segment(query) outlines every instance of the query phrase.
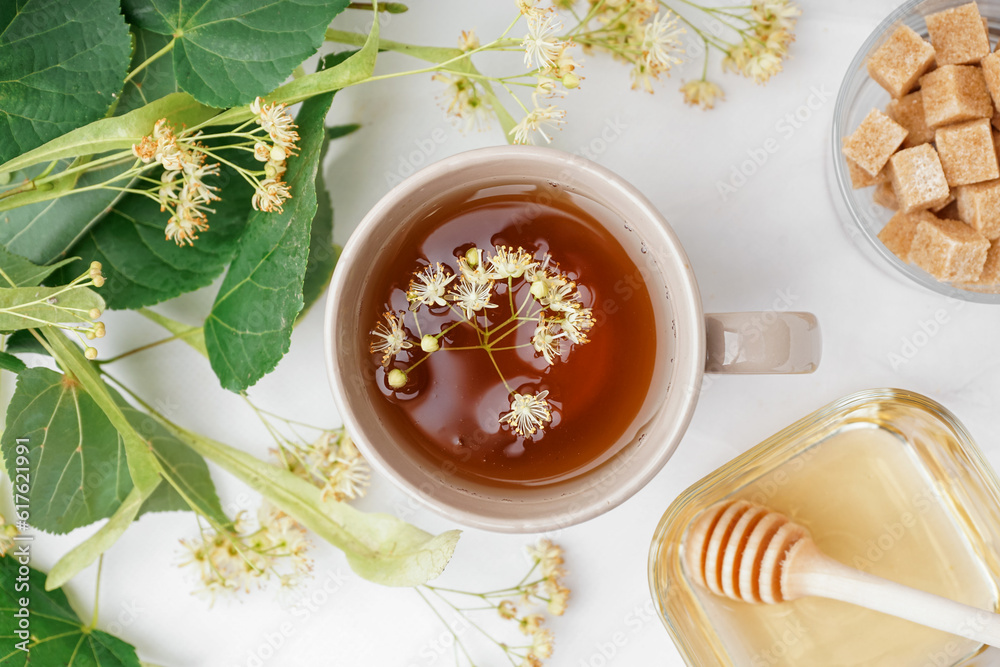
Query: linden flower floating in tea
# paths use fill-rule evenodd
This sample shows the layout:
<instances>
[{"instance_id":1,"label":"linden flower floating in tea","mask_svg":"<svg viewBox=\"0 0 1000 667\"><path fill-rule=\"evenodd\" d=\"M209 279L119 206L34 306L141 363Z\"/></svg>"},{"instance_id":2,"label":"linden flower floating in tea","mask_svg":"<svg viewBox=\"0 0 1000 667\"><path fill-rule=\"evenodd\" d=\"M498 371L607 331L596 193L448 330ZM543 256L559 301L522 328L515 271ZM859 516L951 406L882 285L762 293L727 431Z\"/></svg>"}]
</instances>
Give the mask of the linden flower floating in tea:
<instances>
[{"instance_id":1,"label":"linden flower floating in tea","mask_svg":"<svg viewBox=\"0 0 1000 667\"><path fill-rule=\"evenodd\" d=\"M537 258L523 249L497 246L490 255L474 247L457 259L455 271L441 262L414 271L406 296L410 306L402 315L387 311L372 331L371 353L380 354L382 365L387 368L402 352L407 352L409 365L399 364L387 372L389 387L400 389L406 386L411 372L435 353L480 350L489 357L510 397L509 410L497 418L519 436L530 438L553 419L548 390L517 391L509 384L496 357L497 352L530 348L549 365L561 362L574 346L586 344L594 322L591 308L584 307L577 285L561 272L548 254ZM448 343L448 334L462 325L475 331L478 344L456 346ZM532 327L531 342L515 344L510 337L523 327ZM409 318L419 336L414 340L404 324L404 318ZM425 354L414 360L416 347ZM505 296L499 295L498 286L505 286Z\"/></svg>"}]
</instances>

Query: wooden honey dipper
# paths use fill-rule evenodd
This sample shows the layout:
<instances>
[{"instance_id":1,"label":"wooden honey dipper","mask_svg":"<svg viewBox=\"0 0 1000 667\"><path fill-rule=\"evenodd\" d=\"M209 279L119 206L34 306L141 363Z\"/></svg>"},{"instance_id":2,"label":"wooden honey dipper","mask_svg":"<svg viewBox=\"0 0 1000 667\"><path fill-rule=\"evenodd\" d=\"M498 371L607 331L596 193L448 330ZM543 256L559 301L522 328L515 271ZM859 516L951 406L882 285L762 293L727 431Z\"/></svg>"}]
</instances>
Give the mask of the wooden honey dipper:
<instances>
[{"instance_id":1,"label":"wooden honey dipper","mask_svg":"<svg viewBox=\"0 0 1000 667\"><path fill-rule=\"evenodd\" d=\"M1000 614L989 612L899 584L849 567L823 554L815 544L806 529L779 513L749 502L740 500L716 504L701 513L690 526L684 543L684 559L688 573L697 583L716 594L751 603L777 603L808 596L816 596L843 601L994 646L1000 646Z\"/></svg>"}]
</instances>

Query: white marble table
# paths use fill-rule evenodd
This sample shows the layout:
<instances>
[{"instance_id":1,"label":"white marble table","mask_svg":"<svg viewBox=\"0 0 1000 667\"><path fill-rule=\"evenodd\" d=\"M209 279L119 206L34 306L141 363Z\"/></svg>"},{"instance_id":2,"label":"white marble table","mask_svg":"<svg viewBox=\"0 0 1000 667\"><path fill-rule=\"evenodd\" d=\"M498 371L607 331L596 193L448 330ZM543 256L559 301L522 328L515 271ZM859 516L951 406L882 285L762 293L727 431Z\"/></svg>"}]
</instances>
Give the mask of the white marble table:
<instances>
[{"instance_id":1,"label":"white marble table","mask_svg":"<svg viewBox=\"0 0 1000 667\"><path fill-rule=\"evenodd\" d=\"M894 386L922 392L953 410L975 436L994 467L1000 469L1000 354L997 335L1000 307L954 303L905 282L868 261L853 244L837 216L828 184L831 118L840 77L862 41L896 3L891 0L807 2L786 70L763 88L729 75L722 79L728 99L709 113L685 106L676 88L701 65L683 67L653 95L628 91L627 70L605 58L588 58L584 87L566 101L571 123L555 136L554 147L586 152L643 190L672 223L690 255L708 312L770 308L778 300L819 315L825 339L824 360L815 375L788 377L718 377L704 392L689 431L673 459L645 489L620 507L591 522L562 531L555 539L566 549L572 598L567 614L553 623L557 647L550 667L586 667L684 664L653 610L645 576L650 535L663 511L687 486L781 428L841 396L867 387ZM450 651L438 651L444 632L412 591L376 587L352 575L339 551L321 544L315 551L316 578L299 604L268 591L209 605L191 594L191 575L175 566L181 557L177 539L197 532L189 514L145 516L106 557L99 624L137 645L142 659L169 667L219 667L327 665L350 667L426 667L452 665ZM329 122L362 122L364 129L334 145L328 163L340 243L417 150L426 162L503 140L499 130L463 135L452 129L434 99L439 87L424 75L352 88L337 95ZM171 418L264 457L269 440L239 398L221 391L205 362L180 345L166 354L136 356L119 370ZM321 308L316 308L294 334L291 353L251 392L260 405L308 421L338 424L321 361ZM388 38L451 45L461 30L475 27L484 38L501 31L510 19L512 3L438 0L392 18L383 31ZM467 530L443 581L449 586L485 589L517 580L525 562L520 548L532 539ZM453 527L449 521L412 505L384 479L376 479L362 509L392 511L433 532ZM155 328L129 314L109 314L102 357L157 337ZM36 565L46 569L93 529L82 529L64 538L40 538L35 547ZM205 290L160 307L165 314L192 322L209 307L215 290ZM722 196L718 186L763 146L776 147L735 192ZM230 509L256 506L258 500L236 481L217 471L219 490ZM92 568L69 584L72 600L89 616L95 574ZM380 65L383 72L413 66L400 56L386 55ZM902 363L890 361L916 340L920 348ZM932 336L921 336L922 322L943 321ZM506 664L493 652L481 664Z\"/></svg>"}]
</instances>

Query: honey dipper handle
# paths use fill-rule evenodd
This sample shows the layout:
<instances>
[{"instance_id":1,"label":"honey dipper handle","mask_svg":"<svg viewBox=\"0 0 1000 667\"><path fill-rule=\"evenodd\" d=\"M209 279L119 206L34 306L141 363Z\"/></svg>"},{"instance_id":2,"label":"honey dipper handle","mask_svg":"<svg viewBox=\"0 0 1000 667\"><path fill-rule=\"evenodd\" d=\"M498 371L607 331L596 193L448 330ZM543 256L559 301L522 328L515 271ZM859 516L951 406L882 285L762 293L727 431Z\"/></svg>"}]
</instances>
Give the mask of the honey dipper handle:
<instances>
[{"instance_id":1,"label":"honey dipper handle","mask_svg":"<svg viewBox=\"0 0 1000 667\"><path fill-rule=\"evenodd\" d=\"M1000 615L970 606L933 594L912 588L851 568L823 554L811 540L802 540L788 555L782 576L782 591L787 600L803 596L816 596L839 600L884 613L1000 648Z\"/></svg>"},{"instance_id":2,"label":"honey dipper handle","mask_svg":"<svg viewBox=\"0 0 1000 667\"><path fill-rule=\"evenodd\" d=\"M705 315L707 345L706 350L706 372L732 374L801 374L816 371L822 355L822 341L818 321L812 313L770 311L766 312L727 313L709 314Z\"/></svg>"}]
</instances>

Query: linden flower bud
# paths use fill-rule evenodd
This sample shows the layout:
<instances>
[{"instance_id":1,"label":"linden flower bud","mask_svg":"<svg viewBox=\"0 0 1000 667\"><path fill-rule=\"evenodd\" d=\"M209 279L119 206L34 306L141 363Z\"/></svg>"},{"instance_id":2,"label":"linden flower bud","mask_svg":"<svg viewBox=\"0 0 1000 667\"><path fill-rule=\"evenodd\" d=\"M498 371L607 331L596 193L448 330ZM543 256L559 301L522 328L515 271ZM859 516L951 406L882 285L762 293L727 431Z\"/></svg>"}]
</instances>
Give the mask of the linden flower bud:
<instances>
[{"instance_id":1,"label":"linden flower bud","mask_svg":"<svg viewBox=\"0 0 1000 667\"><path fill-rule=\"evenodd\" d=\"M98 261L93 261L90 265L90 271L95 272L100 272L102 269L102 264Z\"/></svg>"},{"instance_id":2,"label":"linden flower bud","mask_svg":"<svg viewBox=\"0 0 1000 667\"><path fill-rule=\"evenodd\" d=\"M254 146L254 155L255 159L261 162L267 162L271 154L271 148L266 142L257 142Z\"/></svg>"},{"instance_id":3,"label":"linden flower bud","mask_svg":"<svg viewBox=\"0 0 1000 667\"><path fill-rule=\"evenodd\" d=\"M90 347L86 347L84 352L85 356L88 360L93 360L97 358L98 354L97 349Z\"/></svg>"},{"instance_id":4,"label":"linden flower bud","mask_svg":"<svg viewBox=\"0 0 1000 667\"><path fill-rule=\"evenodd\" d=\"M407 381L407 377L405 372L399 369L393 369L388 374L388 382L390 386L395 389L399 389L406 385Z\"/></svg>"},{"instance_id":5,"label":"linden flower bud","mask_svg":"<svg viewBox=\"0 0 1000 667\"><path fill-rule=\"evenodd\" d=\"M101 316L101 310L97 308L94 308L89 311L88 316L89 314L90 319L95 320Z\"/></svg>"},{"instance_id":6,"label":"linden flower bud","mask_svg":"<svg viewBox=\"0 0 1000 667\"><path fill-rule=\"evenodd\" d=\"M106 330L105 326L103 322L97 322L94 327L93 331L94 335L98 338L103 338L106 334Z\"/></svg>"},{"instance_id":7,"label":"linden flower bud","mask_svg":"<svg viewBox=\"0 0 1000 667\"><path fill-rule=\"evenodd\" d=\"M429 334L423 336L421 339L421 349L427 353L432 353L437 351L440 348L438 340L435 336Z\"/></svg>"},{"instance_id":8,"label":"linden flower bud","mask_svg":"<svg viewBox=\"0 0 1000 667\"><path fill-rule=\"evenodd\" d=\"M93 331L88 331L86 334L86 338L89 340L93 340L97 337L95 332Z\"/></svg>"},{"instance_id":9,"label":"linden flower bud","mask_svg":"<svg viewBox=\"0 0 1000 667\"><path fill-rule=\"evenodd\" d=\"M580 78L572 73L567 73L562 79L563 86L567 89L574 89L578 87L580 83Z\"/></svg>"},{"instance_id":10,"label":"linden flower bud","mask_svg":"<svg viewBox=\"0 0 1000 667\"><path fill-rule=\"evenodd\" d=\"M465 259L470 268L475 269L479 264L479 251L474 247L468 250L465 254Z\"/></svg>"},{"instance_id":11,"label":"linden flower bud","mask_svg":"<svg viewBox=\"0 0 1000 667\"><path fill-rule=\"evenodd\" d=\"M104 277L100 275L95 275L92 280L95 287L102 287L105 283Z\"/></svg>"},{"instance_id":12,"label":"linden flower bud","mask_svg":"<svg viewBox=\"0 0 1000 667\"><path fill-rule=\"evenodd\" d=\"M545 297L548 290L544 281L540 280L537 280L531 283L530 292L536 299L541 299Z\"/></svg>"},{"instance_id":13,"label":"linden flower bud","mask_svg":"<svg viewBox=\"0 0 1000 667\"><path fill-rule=\"evenodd\" d=\"M284 162L287 158L287 152L282 146L276 145L271 148L269 156L271 161L276 162Z\"/></svg>"}]
</instances>

